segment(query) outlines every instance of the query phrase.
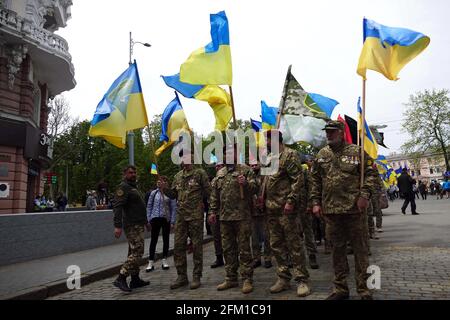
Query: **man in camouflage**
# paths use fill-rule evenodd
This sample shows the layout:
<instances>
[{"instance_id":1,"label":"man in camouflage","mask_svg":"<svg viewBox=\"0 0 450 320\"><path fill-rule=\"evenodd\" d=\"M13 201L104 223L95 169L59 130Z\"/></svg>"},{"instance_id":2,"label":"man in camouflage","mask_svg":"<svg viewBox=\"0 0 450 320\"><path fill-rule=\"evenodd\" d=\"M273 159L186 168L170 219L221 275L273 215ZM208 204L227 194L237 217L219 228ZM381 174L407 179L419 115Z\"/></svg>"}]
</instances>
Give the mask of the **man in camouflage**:
<instances>
[{"instance_id":1,"label":"man in camouflage","mask_svg":"<svg viewBox=\"0 0 450 320\"><path fill-rule=\"evenodd\" d=\"M169 196L177 199L177 212L175 228L174 251L174 260L178 276L175 282L171 284L170 288L175 289L180 288L189 284L187 273L187 242L188 236L191 240L193 245L193 260L194 264L193 275L193 280L190 286L192 290L199 288L201 284L200 280L202 276L203 264L203 228L204 218L203 197L209 197L211 189L208 177L206 173L203 169L194 167L191 161L191 155L185 154L181 154L182 158L182 170L175 175L171 189L168 193Z\"/></svg>"},{"instance_id":2,"label":"man in camouflage","mask_svg":"<svg viewBox=\"0 0 450 320\"><path fill-rule=\"evenodd\" d=\"M118 278L114 281L113 285L124 291L129 292L133 289L149 285L149 281L143 281L139 276L139 261L142 257L144 253L144 228L147 223L146 210L146 206L144 202L143 197L136 185L136 167L129 165L124 170L124 179L117 188L113 202L114 222L114 233L116 238L120 238L122 234L123 230L128 241L128 258L121 268ZM130 287L128 286L126 278L131 275Z\"/></svg>"},{"instance_id":3,"label":"man in camouflage","mask_svg":"<svg viewBox=\"0 0 450 320\"><path fill-rule=\"evenodd\" d=\"M253 268L261 267L261 250L263 250L264 256L264 268L272 268L270 241L266 220L265 211L257 207L257 196L261 193L262 179L260 172L260 165L261 164L258 163L251 165L252 171L253 170L258 187L258 192L254 195L253 202L251 207L252 225L252 234L251 238L252 244Z\"/></svg>"},{"instance_id":4,"label":"man in camouflage","mask_svg":"<svg viewBox=\"0 0 450 320\"><path fill-rule=\"evenodd\" d=\"M243 282L242 293L247 294L253 291L253 277L252 258L250 245L251 225L251 218L250 207L253 197L257 190L257 184L253 172L248 166L237 164L237 149L235 144L227 147L227 159L234 159L233 164L228 164L218 172L216 181L212 191L210 200L211 210L209 218L210 223L214 224L219 217L221 225L222 242L225 260L226 279L216 288L220 291L239 286L237 272L239 267Z\"/></svg>"},{"instance_id":5,"label":"man in camouflage","mask_svg":"<svg viewBox=\"0 0 450 320\"><path fill-rule=\"evenodd\" d=\"M283 145L282 134L277 130L268 130L266 139L269 156L273 162L278 163L278 168L277 172L265 177L263 183L263 194L259 199L259 204L261 207L265 206L268 227L270 235L270 244L273 255L277 262L277 273L278 279L274 285L270 288L270 293L277 293L289 289L292 276L289 269L289 263L287 257L289 255L293 267L294 279L298 284L297 289L297 296L304 297L310 294L310 289L308 285L309 275L306 266L306 260L302 237L300 235L297 220L297 212L295 206L302 202L300 194L305 192L304 177L299 157L295 151ZM279 144L279 152L272 151L271 147L272 143L272 139Z\"/></svg>"},{"instance_id":6,"label":"man in camouflage","mask_svg":"<svg viewBox=\"0 0 450 320\"><path fill-rule=\"evenodd\" d=\"M367 243L367 217L364 213L368 207L371 194L372 195L378 174L372 167L373 161L366 153L365 157L363 185L360 189L360 171L361 166L360 147L345 143L344 136L344 124L338 121L329 121L325 127L328 142L328 146L318 152L312 170L312 182L311 199L313 207L313 213L318 216L324 215L332 245L332 253L334 273L334 292L326 299L333 300L349 299L349 291L346 279L349 272L346 250L348 240L353 249L355 260L355 274L357 290L362 299L372 299L371 293L367 287L367 269L369 265Z\"/></svg>"}]
</instances>

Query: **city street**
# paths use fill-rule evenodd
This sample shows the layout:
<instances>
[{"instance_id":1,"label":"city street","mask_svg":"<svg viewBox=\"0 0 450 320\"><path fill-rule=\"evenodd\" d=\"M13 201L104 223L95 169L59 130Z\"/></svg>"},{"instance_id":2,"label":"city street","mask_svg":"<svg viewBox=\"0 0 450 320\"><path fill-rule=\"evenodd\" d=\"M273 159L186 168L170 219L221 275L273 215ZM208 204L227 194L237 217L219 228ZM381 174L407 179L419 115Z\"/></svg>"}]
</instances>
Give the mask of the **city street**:
<instances>
[{"instance_id":1,"label":"city street","mask_svg":"<svg viewBox=\"0 0 450 320\"><path fill-rule=\"evenodd\" d=\"M381 270L381 289L375 291L374 298L391 300L440 299L450 299L450 232L450 200L445 199L439 200L430 196L427 201L417 200L417 209L420 216L412 216L408 207L406 216L401 213L400 208L402 201L397 200L384 212L383 225L384 233L379 233L380 240L371 240L372 255L370 259L370 264L379 266ZM238 287L224 292L218 292L215 287L224 279L224 268L212 269L208 266L214 261L214 245L210 243L204 246L204 274L201 287L197 290L192 291L187 287L176 290L170 290L169 285L176 277L176 271L173 265L173 258L170 259L171 269L167 271L162 271L160 261L156 263L157 269L152 273L141 272L143 279L152 281L150 286L136 290L130 294L124 294L112 285L114 278L110 278L87 285L80 289L56 296L51 299L116 299L120 300L163 299L173 300L190 299L232 299L237 300L270 299L284 300L301 299L296 296L294 284L291 290L278 294L269 294L269 287L276 281L275 268L267 269L260 267L255 270L254 279L254 292L248 295L243 295ZM312 294L304 299L323 300L329 293L332 287L332 279L331 256L323 253L324 247L320 246L318 258L320 270L310 270ZM351 298L358 299L354 287L353 270L353 256L349 254ZM192 261L189 255L189 277L192 272Z\"/></svg>"}]
</instances>

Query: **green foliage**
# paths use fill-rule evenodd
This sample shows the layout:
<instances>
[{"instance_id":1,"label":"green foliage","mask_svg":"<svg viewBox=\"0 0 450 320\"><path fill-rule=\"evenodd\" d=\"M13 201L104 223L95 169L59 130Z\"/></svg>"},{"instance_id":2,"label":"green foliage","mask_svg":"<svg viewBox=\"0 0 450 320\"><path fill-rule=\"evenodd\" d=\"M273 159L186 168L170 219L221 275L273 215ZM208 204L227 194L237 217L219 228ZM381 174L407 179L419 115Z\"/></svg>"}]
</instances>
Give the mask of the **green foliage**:
<instances>
[{"instance_id":1,"label":"green foliage","mask_svg":"<svg viewBox=\"0 0 450 320\"><path fill-rule=\"evenodd\" d=\"M444 154L447 170L450 171L449 158L450 132L450 103L449 90L443 89L437 91L433 89L432 91L426 90L410 96L409 102L404 105L409 107L404 114L405 119L402 125L405 130L412 137L402 146L403 152L410 154L421 154L425 152L438 152Z\"/></svg>"}]
</instances>

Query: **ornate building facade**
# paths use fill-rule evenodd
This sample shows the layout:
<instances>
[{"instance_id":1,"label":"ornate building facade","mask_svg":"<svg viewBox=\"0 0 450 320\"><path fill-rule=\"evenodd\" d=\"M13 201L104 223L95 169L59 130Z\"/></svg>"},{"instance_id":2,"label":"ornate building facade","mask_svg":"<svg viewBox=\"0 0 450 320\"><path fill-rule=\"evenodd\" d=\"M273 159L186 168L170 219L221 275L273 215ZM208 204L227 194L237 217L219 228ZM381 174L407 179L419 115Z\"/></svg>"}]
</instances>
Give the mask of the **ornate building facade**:
<instances>
[{"instance_id":1,"label":"ornate building facade","mask_svg":"<svg viewBox=\"0 0 450 320\"><path fill-rule=\"evenodd\" d=\"M44 171L49 168L52 157L52 137L47 135L47 123L49 110L47 106L49 98L75 87L74 68L67 41L54 33L57 29L65 27L71 15L72 0L0 0L0 213L20 213L32 211L34 197L43 192Z\"/></svg>"},{"instance_id":2,"label":"ornate building facade","mask_svg":"<svg viewBox=\"0 0 450 320\"><path fill-rule=\"evenodd\" d=\"M443 180L446 169L445 161L443 153L425 153L418 157L415 157L402 154L395 154L395 153L386 157L388 164L394 168L395 170L400 168L408 168L410 174L413 178L424 181L429 183L433 180L439 181Z\"/></svg>"}]
</instances>

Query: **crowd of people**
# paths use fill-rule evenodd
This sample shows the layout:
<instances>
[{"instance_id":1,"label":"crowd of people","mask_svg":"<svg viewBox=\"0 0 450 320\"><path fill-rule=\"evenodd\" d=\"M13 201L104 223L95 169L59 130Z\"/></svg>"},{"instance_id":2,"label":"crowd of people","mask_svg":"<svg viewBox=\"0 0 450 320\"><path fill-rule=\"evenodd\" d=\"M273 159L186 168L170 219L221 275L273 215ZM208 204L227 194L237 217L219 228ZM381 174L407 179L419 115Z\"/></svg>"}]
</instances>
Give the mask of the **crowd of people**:
<instances>
[{"instance_id":1,"label":"crowd of people","mask_svg":"<svg viewBox=\"0 0 450 320\"><path fill-rule=\"evenodd\" d=\"M136 185L136 168L128 165L124 171L124 179L116 190L113 203L114 219L114 234L118 239L124 232L129 244L128 259L123 265L114 284L119 290L129 292L136 288L146 286L150 283L141 279L138 262L144 253L144 233L146 228L152 232L151 239L148 272L155 270L155 248L161 229L163 234L163 252L162 269L169 269L167 261L169 232L174 231L174 261L178 277L169 287L174 290L188 286L192 291L200 287L203 270L203 253L204 213L208 211L208 220L213 230L216 259L210 268L225 266L225 277L223 282L217 285L217 290L222 291L242 285L241 290L244 295L252 292L255 285L253 278L254 269L263 266L267 268L273 267L272 262L276 261L275 282L268 290L273 294L289 289L292 279L296 284L298 297L309 296L314 285L310 283L308 268L314 269L319 268L316 257L318 245L324 244L325 252L331 253L334 272L334 289L327 300L349 299L347 251L352 251L355 259L355 274L357 290L362 299L372 299L372 293L367 286L370 246L370 239L377 239L377 233L382 232L382 209L387 203L384 188L373 160L366 153L364 162L361 166L360 147L344 142L344 125L337 121L329 121L325 127L328 143L315 157L305 157L302 162L297 152L283 144L283 135L277 130L269 130L266 134L267 149L270 157L277 160L280 168L272 175L261 175L261 164L239 165L236 145L226 145L223 151L227 159L235 158L233 164L217 164L215 177L211 180L203 169L190 164L190 155L180 154L182 158L181 170L170 184L167 177L159 176L157 189L149 193L145 200ZM188 242L192 243L193 274L190 282L187 273ZM280 151L272 153L272 139L278 139ZM361 185L360 167L364 168L364 178ZM131 282L127 282L127 276L131 276Z\"/></svg>"},{"instance_id":2,"label":"crowd of people","mask_svg":"<svg viewBox=\"0 0 450 320\"><path fill-rule=\"evenodd\" d=\"M58 211L56 212L66 211L67 206L68 202L66 197L61 191L56 198L56 203L50 196L47 200L45 196L46 195L37 195L34 200L33 202L34 208L34 212L51 212Z\"/></svg>"}]
</instances>

